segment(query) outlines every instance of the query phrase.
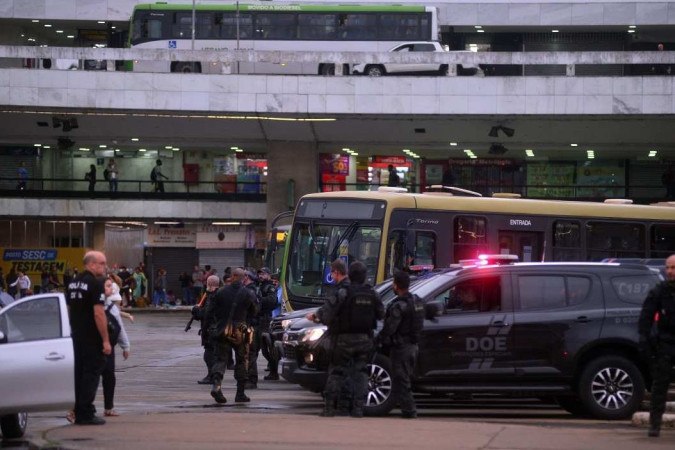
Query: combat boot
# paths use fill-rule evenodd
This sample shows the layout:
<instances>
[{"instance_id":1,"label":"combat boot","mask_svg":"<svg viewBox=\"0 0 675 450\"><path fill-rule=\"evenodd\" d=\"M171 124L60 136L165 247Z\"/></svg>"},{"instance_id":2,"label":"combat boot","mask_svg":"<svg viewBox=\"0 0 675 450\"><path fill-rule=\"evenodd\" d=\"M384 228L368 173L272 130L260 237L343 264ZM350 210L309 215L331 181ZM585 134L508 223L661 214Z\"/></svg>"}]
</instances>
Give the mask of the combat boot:
<instances>
[{"instance_id":1,"label":"combat boot","mask_svg":"<svg viewBox=\"0 0 675 450\"><path fill-rule=\"evenodd\" d=\"M227 401L221 390L221 386L220 382L214 382L210 393L217 403L221 404L225 404Z\"/></svg>"},{"instance_id":2,"label":"combat boot","mask_svg":"<svg viewBox=\"0 0 675 450\"><path fill-rule=\"evenodd\" d=\"M650 423L648 434L649 437L659 437L660 435L660 423Z\"/></svg>"},{"instance_id":3,"label":"combat boot","mask_svg":"<svg viewBox=\"0 0 675 450\"><path fill-rule=\"evenodd\" d=\"M238 382L237 385L237 389L235 398L235 402L238 403L243 403L250 402L250 398L245 395L245 388L246 382L242 383Z\"/></svg>"},{"instance_id":4,"label":"combat boot","mask_svg":"<svg viewBox=\"0 0 675 450\"><path fill-rule=\"evenodd\" d=\"M324 396L324 408L322 412L320 414L321 417L334 417L335 415L335 398L331 396Z\"/></svg>"}]
</instances>

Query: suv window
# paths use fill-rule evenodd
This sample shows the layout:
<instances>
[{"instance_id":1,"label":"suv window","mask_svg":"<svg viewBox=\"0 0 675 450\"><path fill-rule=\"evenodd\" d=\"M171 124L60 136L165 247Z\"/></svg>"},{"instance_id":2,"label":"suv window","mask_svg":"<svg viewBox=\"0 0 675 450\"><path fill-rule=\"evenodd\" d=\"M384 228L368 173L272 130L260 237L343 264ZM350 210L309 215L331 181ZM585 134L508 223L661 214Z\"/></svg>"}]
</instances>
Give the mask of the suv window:
<instances>
[{"instance_id":1,"label":"suv window","mask_svg":"<svg viewBox=\"0 0 675 450\"><path fill-rule=\"evenodd\" d=\"M518 277L517 286L519 297L519 310L528 310L562 308L582 303L588 296L591 286L591 281L588 277L574 276L544 275L526 275Z\"/></svg>"},{"instance_id":2,"label":"suv window","mask_svg":"<svg viewBox=\"0 0 675 450\"><path fill-rule=\"evenodd\" d=\"M414 44L412 51L417 52L431 52L435 51L435 46L432 44L428 44L424 43L426 44Z\"/></svg>"},{"instance_id":3,"label":"suv window","mask_svg":"<svg viewBox=\"0 0 675 450\"><path fill-rule=\"evenodd\" d=\"M638 275L634 276L620 276L611 278L611 283L616 294L619 299L624 302L634 304L641 305L644 301L649 291L656 285L658 281L657 277L648 275Z\"/></svg>"},{"instance_id":4,"label":"suv window","mask_svg":"<svg viewBox=\"0 0 675 450\"><path fill-rule=\"evenodd\" d=\"M21 342L48 339L61 338L61 328L60 311L58 297L47 297L28 301L17 305L10 309L0 316L0 329L7 337L7 342Z\"/></svg>"},{"instance_id":5,"label":"suv window","mask_svg":"<svg viewBox=\"0 0 675 450\"><path fill-rule=\"evenodd\" d=\"M451 314L467 312L477 312L502 311L502 301L501 276L488 276L475 279L462 281L435 296L432 302L438 304L443 305L444 314Z\"/></svg>"}]
</instances>

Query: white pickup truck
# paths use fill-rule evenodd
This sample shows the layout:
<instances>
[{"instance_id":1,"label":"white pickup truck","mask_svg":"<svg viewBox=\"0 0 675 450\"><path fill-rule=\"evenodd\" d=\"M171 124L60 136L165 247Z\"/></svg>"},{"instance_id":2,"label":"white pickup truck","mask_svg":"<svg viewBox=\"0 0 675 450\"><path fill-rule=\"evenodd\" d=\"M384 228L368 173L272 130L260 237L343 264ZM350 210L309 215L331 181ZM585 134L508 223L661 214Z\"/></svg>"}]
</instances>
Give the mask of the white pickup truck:
<instances>
[{"instance_id":1,"label":"white pickup truck","mask_svg":"<svg viewBox=\"0 0 675 450\"><path fill-rule=\"evenodd\" d=\"M448 75L448 64L429 63L396 63L374 64L363 63L354 65L352 69L352 74L374 76L409 74L421 74L444 75ZM391 52L448 52L447 48L440 43L435 41L417 41L415 42L407 42L396 46L389 50ZM458 74L474 75L482 72L479 68L475 68L465 67L458 67Z\"/></svg>"}]
</instances>

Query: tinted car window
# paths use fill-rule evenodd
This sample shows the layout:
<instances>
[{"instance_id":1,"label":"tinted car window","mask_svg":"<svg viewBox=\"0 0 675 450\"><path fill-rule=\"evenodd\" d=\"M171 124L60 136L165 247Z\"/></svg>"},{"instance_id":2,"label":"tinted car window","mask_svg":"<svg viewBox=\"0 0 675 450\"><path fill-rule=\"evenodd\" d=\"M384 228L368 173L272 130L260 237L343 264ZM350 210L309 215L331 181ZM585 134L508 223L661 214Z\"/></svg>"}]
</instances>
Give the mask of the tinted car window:
<instances>
[{"instance_id":1,"label":"tinted car window","mask_svg":"<svg viewBox=\"0 0 675 450\"><path fill-rule=\"evenodd\" d=\"M557 308L566 306L564 277L550 275L538 276L522 276L518 277L518 289L520 304L520 309L525 310L548 308Z\"/></svg>"},{"instance_id":2,"label":"tinted car window","mask_svg":"<svg viewBox=\"0 0 675 450\"><path fill-rule=\"evenodd\" d=\"M611 280L612 285L617 296L622 301L628 303L640 305L643 303L649 291L656 285L658 281L657 277L648 275L638 275L636 276L623 276L613 277Z\"/></svg>"},{"instance_id":3,"label":"tinted car window","mask_svg":"<svg viewBox=\"0 0 675 450\"><path fill-rule=\"evenodd\" d=\"M59 303L57 297L51 297L32 300L19 304L8 310L0 317L0 328L7 337L8 343L29 341L47 339L52 339L61 337L61 327Z\"/></svg>"},{"instance_id":4,"label":"tinted car window","mask_svg":"<svg viewBox=\"0 0 675 450\"><path fill-rule=\"evenodd\" d=\"M567 300L568 306L579 304L584 302L587 298L590 292L591 284L591 280L585 277L569 276L566 277L567 289Z\"/></svg>"},{"instance_id":5,"label":"tinted car window","mask_svg":"<svg viewBox=\"0 0 675 450\"><path fill-rule=\"evenodd\" d=\"M501 284L499 276L490 276L460 282L435 296L432 302L443 306L444 312L450 314L465 312L479 312L498 311L502 310Z\"/></svg>"}]
</instances>

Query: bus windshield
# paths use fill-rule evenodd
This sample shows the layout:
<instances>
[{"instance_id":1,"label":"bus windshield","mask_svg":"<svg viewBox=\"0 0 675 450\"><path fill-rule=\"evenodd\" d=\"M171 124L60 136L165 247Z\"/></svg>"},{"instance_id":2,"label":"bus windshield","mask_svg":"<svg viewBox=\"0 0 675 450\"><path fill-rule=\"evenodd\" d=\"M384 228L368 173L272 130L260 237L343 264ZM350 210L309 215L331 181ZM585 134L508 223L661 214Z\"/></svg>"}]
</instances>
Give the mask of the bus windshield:
<instances>
[{"instance_id":1,"label":"bus windshield","mask_svg":"<svg viewBox=\"0 0 675 450\"><path fill-rule=\"evenodd\" d=\"M357 260L363 262L367 268L367 281L370 285L375 284L382 229L380 225L362 225L357 222L338 224L318 223L315 219L305 223L295 223L293 227L293 234L287 275L287 287L291 296L324 298L330 293L332 282L330 278L330 263L337 258L343 258L348 265Z\"/></svg>"}]
</instances>

